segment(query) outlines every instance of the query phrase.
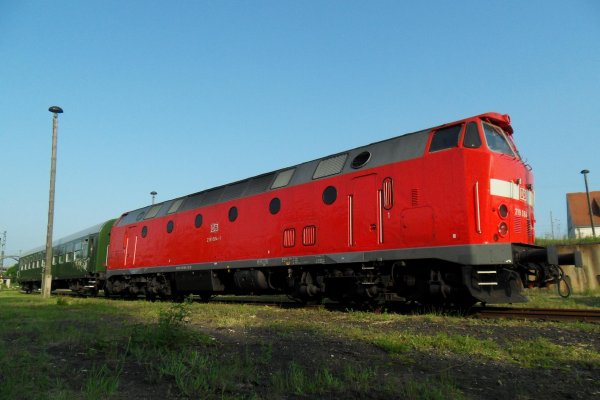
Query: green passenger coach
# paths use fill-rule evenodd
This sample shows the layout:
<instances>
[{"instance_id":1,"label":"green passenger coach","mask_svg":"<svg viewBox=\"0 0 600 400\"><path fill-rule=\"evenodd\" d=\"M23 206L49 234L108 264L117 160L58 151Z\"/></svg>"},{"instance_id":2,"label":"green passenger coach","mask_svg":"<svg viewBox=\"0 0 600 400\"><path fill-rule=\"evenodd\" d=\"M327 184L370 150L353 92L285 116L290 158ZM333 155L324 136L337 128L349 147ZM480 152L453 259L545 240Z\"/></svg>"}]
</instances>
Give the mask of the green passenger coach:
<instances>
[{"instance_id":1,"label":"green passenger coach","mask_svg":"<svg viewBox=\"0 0 600 400\"><path fill-rule=\"evenodd\" d=\"M52 275L52 290L59 289L70 289L74 292L96 294L101 287L101 282L104 282L110 231L115 220L112 219L82 231L53 242ZM41 284L46 255L45 246L28 251L20 258L18 276L22 288L26 293L41 289Z\"/></svg>"}]
</instances>

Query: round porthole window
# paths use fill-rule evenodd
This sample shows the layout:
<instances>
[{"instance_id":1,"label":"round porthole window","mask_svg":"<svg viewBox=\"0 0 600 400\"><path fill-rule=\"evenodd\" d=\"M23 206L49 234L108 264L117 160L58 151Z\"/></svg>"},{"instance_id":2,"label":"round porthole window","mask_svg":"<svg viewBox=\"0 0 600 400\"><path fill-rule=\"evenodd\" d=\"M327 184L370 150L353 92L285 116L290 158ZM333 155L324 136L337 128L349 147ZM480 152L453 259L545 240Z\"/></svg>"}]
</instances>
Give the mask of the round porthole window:
<instances>
[{"instance_id":1,"label":"round porthole window","mask_svg":"<svg viewBox=\"0 0 600 400\"><path fill-rule=\"evenodd\" d=\"M269 209L270 213L274 215L278 213L280 211L281 207L281 202L279 198L273 198L270 203L269 205Z\"/></svg>"},{"instance_id":2,"label":"round porthole window","mask_svg":"<svg viewBox=\"0 0 600 400\"><path fill-rule=\"evenodd\" d=\"M337 190L336 188L332 186L328 186L323 192L322 198L324 203L328 205L332 204L336 201L337 197Z\"/></svg>"},{"instance_id":3,"label":"round porthole window","mask_svg":"<svg viewBox=\"0 0 600 400\"><path fill-rule=\"evenodd\" d=\"M197 214L195 218L195 226L196 228L200 228L201 227L203 222L203 218L202 214Z\"/></svg>"},{"instance_id":4,"label":"round porthole window","mask_svg":"<svg viewBox=\"0 0 600 400\"><path fill-rule=\"evenodd\" d=\"M236 220L238 216L238 211L237 207L231 207L229 211L229 220L232 222Z\"/></svg>"},{"instance_id":5,"label":"round porthole window","mask_svg":"<svg viewBox=\"0 0 600 400\"><path fill-rule=\"evenodd\" d=\"M368 151L364 151L362 152L353 158L351 165L352 168L357 169L362 167L368 163L371 157L371 153Z\"/></svg>"},{"instance_id":6,"label":"round porthole window","mask_svg":"<svg viewBox=\"0 0 600 400\"><path fill-rule=\"evenodd\" d=\"M174 222L172 221L168 221L167 226L167 231L168 233L172 233L172 232L174 228Z\"/></svg>"},{"instance_id":7,"label":"round porthole window","mask_svg":"<svg viewBox=\"0 0 600 400\"><path fill-rule=\"evenodd\" d=\"M144 226L142 229L141 234L142 238L145 238L147 236L148 230L147 226Z\"/></svg>"}]
</instances>

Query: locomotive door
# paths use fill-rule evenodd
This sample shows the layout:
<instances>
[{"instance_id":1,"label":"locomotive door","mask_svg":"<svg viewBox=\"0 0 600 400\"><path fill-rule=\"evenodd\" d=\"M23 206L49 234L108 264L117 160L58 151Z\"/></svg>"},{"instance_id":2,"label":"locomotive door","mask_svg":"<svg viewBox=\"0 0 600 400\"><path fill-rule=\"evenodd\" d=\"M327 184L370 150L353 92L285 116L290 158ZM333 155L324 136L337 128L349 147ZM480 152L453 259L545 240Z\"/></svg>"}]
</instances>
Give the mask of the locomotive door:
<instances>
[{"instance_id":1,"label":"locomotive door","mask_svg":"<svg viewBox=\"0 0 600 400\"><path fill-rule=\"evenodd\" d=\"M136 224L132 226L128 227L127 226L123 240L124 262L124 266L135 265L135 255L137 247L137 236L135 233Z\"/></svg>"},{"instance_id":2,"label":"locomotive door","mask_svg":"<svg viewBox=\"0 0 600 400\"><path fill-rule=\"evenodd\" d=\"M377 174L371 174L352 179L352 192L349 196L348 201L348 246L366 247L375 245L380 243L380 227L378 216L378 209L380 202L380 195L377 185Z\"/></svg>"}]
</instances>

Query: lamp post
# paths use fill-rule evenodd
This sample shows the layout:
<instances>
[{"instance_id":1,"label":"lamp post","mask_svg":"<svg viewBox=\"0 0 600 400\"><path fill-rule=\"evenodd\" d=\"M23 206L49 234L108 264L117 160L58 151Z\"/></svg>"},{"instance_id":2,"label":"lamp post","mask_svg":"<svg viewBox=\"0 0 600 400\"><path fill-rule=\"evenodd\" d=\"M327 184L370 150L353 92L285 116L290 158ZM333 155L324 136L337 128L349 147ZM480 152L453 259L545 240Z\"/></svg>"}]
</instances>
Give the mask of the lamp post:
<instances>
[{"instance_id":1,"label":"lamp post","mask_svg":"<svg viewBox=\"0 0 600 400\"><path fill-rule=\"evenodd\" d=\"M46 256L43 276L42 295L44 298L48 298L51 294L52 272L52 237L53 229L54 207L55 182L56 170L57 137L58 119L58 114L63 113L63 110L57 106L52 106L48 109L53 115L53 124L52 147L49 196L48 220L46 244Z\"/></svg>"},{"instance_id":2,"label":"lamp post","mask_svg":"<svg viewBox=\"0 0 600 400\"><path fill-rule=\"evenodd\" d=\"M157 194L157 192L156 191L151 191L153 192L150 192L151 197L152 195L152 199L151 204L154 205L155 201L155 197Z\"/></svg>"},{"instance_id":3,"label":"lamp post","mask_svg":"<svg viewBox=\"0 0 600 400\"><path fill-rule=\"evenodd\" d=\"M0 272L1 274L4 268L5 249L6 243L6 236L7 232L5 230L2 235L2 237L0 237Z\"/></svg>"},{"instance_id":4,"label":"lamp post","mask_svg":"<svg viewBox=\"0 0 600 400\"><path fill-rule=\"evenodd\" d=\"M584 180L585 184L587 201L588 208L590 219L591 226L592 230L592 236L594 237L596 236L595 231L595 225L594 227L592 208L590 200L589 190L588 186L587 175L590 171L586 169L585 169L580 172L584 175Z\"/></svg>"}]
</instances>

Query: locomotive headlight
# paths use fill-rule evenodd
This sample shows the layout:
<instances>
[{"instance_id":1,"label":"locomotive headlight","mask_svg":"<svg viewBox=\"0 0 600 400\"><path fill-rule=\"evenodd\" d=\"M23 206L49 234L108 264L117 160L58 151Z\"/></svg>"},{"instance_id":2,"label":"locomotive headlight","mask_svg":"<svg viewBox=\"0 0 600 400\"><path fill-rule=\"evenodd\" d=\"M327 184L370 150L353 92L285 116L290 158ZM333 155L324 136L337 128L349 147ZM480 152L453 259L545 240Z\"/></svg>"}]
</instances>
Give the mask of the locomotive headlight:
<instances>
[{"instance_id":1,"label":"locomotive headlight","mask_svg":"<svg viewBox=\"0 0 600 400\"><path fill-rule=\"evenodd\" d=\"M508 227L507 223L503 222L501 222L498 226L498 233L503 237L507 235L508 231Z\"/></svg>"},{"instance_id":2,"label":"locomotive headlight","mask_svg":"<svg viewBox=\"0 0 600 400\"><path fill-rule=\"evenodd\" d=\"M508 216L508 208L505 204L501 204L498 209L498 213L501 218L504 219Z\"/></svg>"}]
</instances>

